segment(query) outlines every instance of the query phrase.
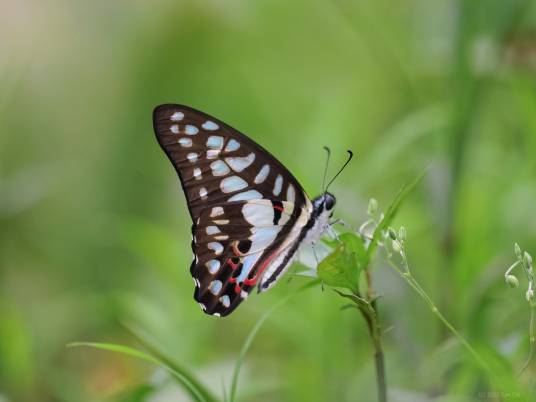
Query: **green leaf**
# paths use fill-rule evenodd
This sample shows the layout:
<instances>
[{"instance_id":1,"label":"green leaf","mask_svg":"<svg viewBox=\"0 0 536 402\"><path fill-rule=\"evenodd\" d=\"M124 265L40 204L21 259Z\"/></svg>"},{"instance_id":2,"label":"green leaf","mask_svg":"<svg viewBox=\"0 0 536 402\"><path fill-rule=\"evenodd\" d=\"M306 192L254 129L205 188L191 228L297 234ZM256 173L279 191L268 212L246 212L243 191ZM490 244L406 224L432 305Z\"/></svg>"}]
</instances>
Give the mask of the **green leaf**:
<instances>
[{"instance_id":1,"label":"green leaf","mask_svg":"<svg viewBox=\"0 0 536 402\"><path fill-rule=\"evenodd\" d=\"M201 388L193 381L160 360L151 355L136 349L122 345L105 343L85 342L75 342L67 345L67 347L76 347L85 346L114 352L123 354L140 359L158 366L170 373L185 389L196 402L214 402L215 400L204 396Z\"/></svg>"},{"instance_id":2,"label":"green leaf","mask_svg":"<svg viewBox=\"0 0 536 402\"><path fill-rule=\"evenodd\" d=\"M403 185L395 197L392 203L389 207L382 220L376 228L373 235L373 238L366 252L367 255L366 260L368 262L376 249L379 241L381 240L382 232L390 226L398 211L402 203L408 195L422 179L426 173L426 171L424 171L411 181Z\"/></svg>"},{"instance_id":3,"label":"green leaf","mask_svg":"<svg viewBox=\"0 0 536 402\"><path fill-rule=\"evenodd\" d=\"M346 288L356 293L359 288L360 267L358 263L357 255L354 249L358 248L357 244L348 237L345 242L342 238L340 245L329 255L321 261L318 267L318 276L327 286Z\"/></svg>"},{"instance_id":4,"label":"green leaf","mask_svg":"<svg viewBox=\"0 0 536 402\"><path fill-rule=\"evenodd\" d=\"M340 235L339 240L347 245L350 250L355 254L359 268L360 270L367 266L368 262L366 258L367 254L366 248L362 237L352 232L348 232Z\"/></svg>"}]
</instances>

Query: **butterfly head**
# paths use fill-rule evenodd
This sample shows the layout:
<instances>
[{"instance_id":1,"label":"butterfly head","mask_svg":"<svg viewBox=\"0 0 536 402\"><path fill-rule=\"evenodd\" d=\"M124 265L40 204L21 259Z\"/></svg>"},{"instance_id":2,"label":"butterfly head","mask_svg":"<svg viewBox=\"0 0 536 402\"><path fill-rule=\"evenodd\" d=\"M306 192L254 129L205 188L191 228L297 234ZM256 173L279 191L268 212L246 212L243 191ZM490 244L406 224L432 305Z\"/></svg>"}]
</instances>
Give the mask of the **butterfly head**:
<instances>
[{"instance_id":1,"label":"butterfly head","mask_svg":"<svg viewBox=\"0 0 536 402\"><path fill-rule=\"evenodd\" d=\"M328 192L325 192L313 200L313 205L314 209L318 215L326 215L330 217L333 213L334 208L336 203L336 197L332 194Z\"/></svg>"}]
</instances>

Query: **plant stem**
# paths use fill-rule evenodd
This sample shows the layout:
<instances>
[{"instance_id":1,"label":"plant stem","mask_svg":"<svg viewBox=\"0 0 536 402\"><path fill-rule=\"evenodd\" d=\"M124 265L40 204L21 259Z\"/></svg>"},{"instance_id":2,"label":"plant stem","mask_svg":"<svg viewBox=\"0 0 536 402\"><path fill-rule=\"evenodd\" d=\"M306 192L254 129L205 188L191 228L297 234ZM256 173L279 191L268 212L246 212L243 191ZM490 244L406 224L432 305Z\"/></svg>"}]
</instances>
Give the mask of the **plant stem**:
<instances>
[{"instance_id":1,"label":"plant stem","mask_svg":"<svg viewBox=\"0 0 536 402\"><path fill-rule=\"evenodd\" d=\"M383 351L380 343L379 348L377 348L375 352L375 358L376 374L378 394L378 400L381 402L387 402L386 385L385 368Z\"/></svg>"},{"instance_id":2,"label":"plant stem","mask_svg":"<svg viewBox=\"0 0 536 402\"><path fill-rule=\"evenodd\" d=\"M374 317L372 321L373 327L374 328L371 334L373 340L375 352L374 353L375 360L376 376L378 395L378 402L387 402L387 392L385 368L384 357L382 345L381 340L381 328L380 324L376 305L376 301L371 302L371 306L374 312Z\"/></svg>"},{"instance_id":3,"label":"plant stem","mask_svg":"<svg viewBox=\"0 0 536 402\"><path fill-rule=\"evenodd\" d=\"M375 301L369 302L368 300L364 299L357 293L353 295L359 300L357 303L358 308L366 322L373 345L377 388L378 400L380 402L387 402L387 390L384 357L381 339L381 328L378 317Z\"/></svg>"},{"instance_id":4,"label":"plant stem","mask_svg":"<svg viewBox=\"0 0 536 402\"><path fill-rule=\"evenodd\" d=\"M530 344L529 354L525 362L517 375L520 376L530 364L534 356L536 340L536 316L535 305L531 300L530 307L531 311L530 315L529 334L529 340Z\"/></svg>"},{"instance_id":5,"label":"plant stem","mask_svg":"<svg viewBox=\"0 0 536 402\"><path fill-rule=\"evenodd\" d=\"M360 309L367 322L374 349L374 357L376 376L378 402L387 402L387 391L385 367L383 349L381 339L382 332L378 312L376 300L373 298L374 292L372 286L372 276L368 268L366 271L367 289L367 298L360 307Z\"/></svg>"},{"instance_id":6,"label":"plant stem","mask_svg":"<svg viewBox=\"0 0 536 402\"><path fill-rule=\"evenodd\" d=\"M488 371L492 371L491 370L484 360L461 334L443 315L429 296L411 274L405 263L404 271L399 267L389 258L386 258L389 264L421 297L428 305L431 310L450 332L455 335L462 344L482 367Z\"/></svg>"}]
</instances>

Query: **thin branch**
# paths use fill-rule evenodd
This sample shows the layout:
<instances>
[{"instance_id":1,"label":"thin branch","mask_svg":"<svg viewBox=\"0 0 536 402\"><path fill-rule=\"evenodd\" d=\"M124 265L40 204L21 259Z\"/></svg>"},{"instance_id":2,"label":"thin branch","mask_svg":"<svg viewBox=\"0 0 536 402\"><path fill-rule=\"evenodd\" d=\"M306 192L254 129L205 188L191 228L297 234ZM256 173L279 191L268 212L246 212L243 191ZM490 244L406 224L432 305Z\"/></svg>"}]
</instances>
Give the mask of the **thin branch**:
<instances>
[{"instance_id":1,"label":"thin branch","mask_svg":"<svg viewBox=\"0 0 536 402\"><path fill-rule=\"evenodd\" d=\"M430 309L452 334L456 336L461 343L470 353L481 366L488 371L492 371L491 370L484 360L461 334L445 317L439 310L438 308L426 292L420 285L408 270L403 270L398 266L389 258L387 258L388 263L421 297L428 305Z\"/></svg>"},{"instance_id":2,"label":"thin branch","mask_svg":"<svg viewBox=\"0 0 536 402\"><path fill-rule=\"evenodd\" d=\"M525 362L519 372L517 376L521 376L521 375L529 365L533 359L535 354L536 334L536 313L535 304L531 302L530 307L530 313L529 336L529 354Z\"/></svg>"}]
</instances>

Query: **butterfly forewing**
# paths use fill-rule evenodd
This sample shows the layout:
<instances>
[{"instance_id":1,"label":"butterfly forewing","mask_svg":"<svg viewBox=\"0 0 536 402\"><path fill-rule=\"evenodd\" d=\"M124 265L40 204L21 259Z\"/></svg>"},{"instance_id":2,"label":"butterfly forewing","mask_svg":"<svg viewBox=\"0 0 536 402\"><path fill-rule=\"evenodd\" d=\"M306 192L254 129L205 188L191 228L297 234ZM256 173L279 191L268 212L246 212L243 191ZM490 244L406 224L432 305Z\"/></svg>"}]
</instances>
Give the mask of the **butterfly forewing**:
<instances>
[{"instance_id":1,"label":"butterfly forewing","mask_svg":"<svg viewBox=\"0 0 536 402\"><path fill-rule=\"evenodd\" d=\"M299 183L281 163L255 142L218 119L191 108L179 105L161 105L154 110L153 119L157 139L178 173L187 201L189 211L193 221L193 236L192 247L195 255L190 269L196 285L194 296L206 313L224 316L233 311L263 276L263 272L273 272L275 263L281 263L290 247L297 241L300 231L307 221L311 208L309 200Z\"/></svg>"}]
</instances>

